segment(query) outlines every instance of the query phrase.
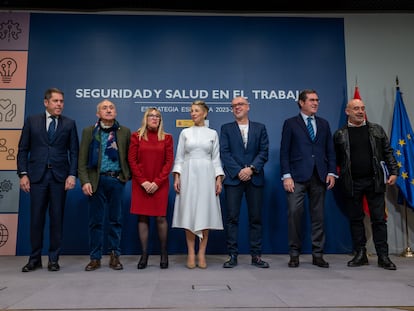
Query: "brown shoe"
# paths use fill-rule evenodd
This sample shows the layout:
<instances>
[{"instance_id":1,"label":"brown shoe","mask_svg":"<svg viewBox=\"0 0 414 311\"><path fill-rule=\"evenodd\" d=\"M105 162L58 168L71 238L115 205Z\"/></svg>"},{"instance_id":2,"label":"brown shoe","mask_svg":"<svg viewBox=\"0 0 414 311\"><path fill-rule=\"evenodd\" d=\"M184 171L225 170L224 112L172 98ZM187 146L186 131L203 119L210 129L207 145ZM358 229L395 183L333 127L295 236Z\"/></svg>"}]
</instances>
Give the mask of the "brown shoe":
<instances>
[{"instance_id":1,"label":"brown shoe","mask_svg":"<svg viewBox=\"0 0 414 311\"><path fill-rule=\"evenodd\" d=\"M119 260L119 256L114 253L116 252L112 251L110 255L110 259L109 264L110 268L114 269L115 270L121 270L123 269L123 265L121 264Z\"/></svg>"},{"instance_id":2,"label":"brown shoe","mask_svg":"<svg viewBox=\"0 0 414 311\"><path fill-rule=\"evenodd\" d=\"M188 269L194 269L196 266L195 259L195 255L188 255L187 258L187 263L186 265Z\"/></svg>"},{"instance_id":3,"label":"brown shoe","mask_svg":"<svg viewBox=\"0 0 414 311\"><path fill-rule=\"evenodd\" d=\"M85 268L85 271L93 271L101 267L101 265L100 260L96 260L94 259L92 260L91 260Z\"/></svg>"},{"instance_id":4,"label":"brown shoe","mask_svg":"<svg viewBox=\"0 0 414 311\"><path fill-rule=\"evenodd\" d=\"M207 267L207 265L205 256L200 256L199 254L198 258L198 262L197 266L201 269L206 269Z\"/></svg>"}]
</instances>

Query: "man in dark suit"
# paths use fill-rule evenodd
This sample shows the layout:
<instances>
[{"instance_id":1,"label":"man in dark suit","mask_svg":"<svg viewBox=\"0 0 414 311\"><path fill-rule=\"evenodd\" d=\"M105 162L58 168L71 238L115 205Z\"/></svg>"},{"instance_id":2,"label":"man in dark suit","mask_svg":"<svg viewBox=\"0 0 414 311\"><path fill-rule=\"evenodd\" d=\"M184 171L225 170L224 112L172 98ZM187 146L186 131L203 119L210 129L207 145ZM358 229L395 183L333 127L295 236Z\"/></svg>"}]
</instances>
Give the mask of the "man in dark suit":
<instances>
[{"instance_id":1,"label":"man in dark suit","mask_svg":"<svg viewBox=\"0 0 414 311\"><path fill-rule=\"evenodd\" d=\"M328 268L330 264L323 259L325 238L324 225L324 205L326 190L334 188L336 175L336 159L330 127L326 120L315 115L318 109L319 103L318 94L313 90L305 89L299 95L298 105L301 111L298 115L284 121L281 140L280 157L281 174L284 188L287 194L288 212L288 232L290 260L288 266L293 268L299 266L299 257L302 247L302 219L304 211L305 196L307 195L309 200L309 209L311 221L311 231L313 264L319 267Z\"/></svg>"},{"instance_id":2,"label":"man in dark suit","mask_svg":"<svg viewBox=\"0 0 414 311\"><path fill-rule=\"evenodd\" d=\"M93 271L101 267L101 260L103 253L105 215L107 214L109 219L108 238L108 247L110 255L109 267L115 270L120 270L124 268L119 259L122 228L122 202L125 184L130 178L130 171L128 163L128 152L131 134L130 129L119 124L116 118L117 114L115 104L108 100L103 100L97 106L97 122L93 125L85 128L82 133L79 157L78 171L83 193L89 197L89 226L90 260L84 271ZM104 212L107 207L107 213Z\"/></svg>"},{"instance_id":3,"label":"man in dark suit","mask_svg":"<svg viewBox=\"0 0 414 311\"><path fill-rule=\"evenodd\" d=\"M64 210L67 190L73 189L76 183L79 145L76 125L74 121L62 115L64 104L64 94L60 89L52 88L46 91L44 97L45 113L28 117L24 124L19 142L17 160L17 172L20 178L20 188L30 194L31 203L30 226L31 254L28 263L22 268L22 272L28 272L42 267L41 255L43 246L43 237L46 213L49 208L50 240L48 255L48 271L59 271L60 267L58 262L61 249Z\"/></svg>"},{"instance_id":4,"label":"man in dark suit","mask_svg":"<svg viewBox=\"0 0 414 311\"><path fill-rule=\"evenodd\" d=\"M265 125L257 122L250 121L248 117L248 113L250 106L246 98L242 97L235 97L232 101L232 109L236 121L222 125L220 136L220 154L225 174L224 182L226 205L226 235L227 247L229 254L229 258L223 265L224 268L232 268L237 265L238 247L238 231L240 211L243 195L246 197L249 219L249 227L250 253L252 257L251 264L257 267L264 268L268 268L269 264L261 259L262 245L262 208L264 181L264 166L268 159L269 145L267 131Z\"/></svg>"}]
</instances>

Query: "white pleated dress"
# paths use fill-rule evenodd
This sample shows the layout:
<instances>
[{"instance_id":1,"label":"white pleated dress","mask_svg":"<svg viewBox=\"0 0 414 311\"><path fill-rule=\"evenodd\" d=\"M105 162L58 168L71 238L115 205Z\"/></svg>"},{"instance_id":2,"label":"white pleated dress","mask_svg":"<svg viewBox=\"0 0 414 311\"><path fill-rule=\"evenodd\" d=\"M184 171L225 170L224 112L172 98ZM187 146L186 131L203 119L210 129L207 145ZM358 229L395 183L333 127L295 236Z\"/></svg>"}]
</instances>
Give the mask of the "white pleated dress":
<instances>
[{"instance_id":1,"label":"white pleated dress","mask_svg":"<svg viewBox=\"0 0 414 311\"><path fill-rule=\"evenodd\" d=\"M223 223L219 197L215 193L215 177L224 174L220 158L218 133L216 131L207 127L193 126L188 128L183 129L180 134L176 152L174 166L172 171L180 174L180 193L176 194L172 224L173 228L182 228L190 230L200 238L202 238L202 230L207 229L223 230Z\"/></svg>"}]
</instances>

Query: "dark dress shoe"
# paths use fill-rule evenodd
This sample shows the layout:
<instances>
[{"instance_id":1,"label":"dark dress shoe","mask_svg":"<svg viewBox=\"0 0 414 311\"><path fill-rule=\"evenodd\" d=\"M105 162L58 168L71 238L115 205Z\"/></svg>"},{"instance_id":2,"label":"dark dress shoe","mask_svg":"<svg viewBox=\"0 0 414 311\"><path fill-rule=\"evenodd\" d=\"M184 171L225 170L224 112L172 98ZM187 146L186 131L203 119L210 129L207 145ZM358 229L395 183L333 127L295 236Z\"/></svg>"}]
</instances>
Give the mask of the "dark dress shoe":
<instances>
[{"instance_id":1,"label":"dark dress shoe","mask_svg":"<svg viewBox=\"0 0 414 311\"><path fill-rule=\"evenodd\" d=\"M289 262L288 261L288 266L291 268L295 268L299 266L299 256L291 256Z\"/></svg>"},{"instance_id":2,"label":"dark dress shoe","mask_svg":"<svg viewBox=\"0 0 414 311\"><path fill-rule=\"evenodd\" d=\"M232 268L236 266L237 266L238 262L237 264L237 256L235 255L230 255L229 259L223 264L223 268Z\"/></svg>"},{"instance_id":3,"label":"dark dress shoe","mask_svg":"<svg viewBox=\"0 0 414 311\"><path fill-rule=\"evenodd\" d=\"M92 259L85 268L85 271L93 271L101 267L101 263L100 260Z\"/></svg>"},{"instance_id":4,"label":"dark dress shoe","mask_svg":"<svg viewBox=\"0 0 414 311\"><path fill-rule=\"evenodd\" d=\"M142 254L138 263L137 268L138 269L145 269L147 267L148 261L148 255L146 254ZM160 265L161 267L161 262Z\"/></svg>"},{"instance_id":5,"label":"dark dress shoe","mask_svg":"<svg viewBox=\"0 0 414 311\"><path fill-rule=\"evenodd\" d=\"M22 272L28 272L33 271L39 268L42 268L42 263L40 262L29 262L22 268Z\"/></svg>"},{"instance_id":6,"label":"dark dress shoe","mask_svg":"<svg viewBox=\"0 0 414 311\"><path fill-rule=\"evenodd\" d=\"M378 266L383 268L387 270L397 270L397 269L396 265L392 262L388 256L379 256L378 259Z\"/></svg>"},{"instance_id":7,"label":"dark dress shoe","mask_svg":"<svg viewBox=\"0 0 414 311\"><path fill-rule=\"evenodd\" d=\"M269 264L265 261L262 260L260 256L252 256L251 264L257 267L262 268L269 268Z\"/></svg>"},{"instance_id":8,"label":"dark dress shoe","mask_svg":"<svg viewBox=\"0 0 414 311\"><path fill-rule=\"evenodd\" d=\"M347 263L347 266L350 267L356 267L369 264L368 258L365 251L358 251L356 255L354 256L352 260Z\"/></svg>"},{"instance_id":9,"label":"dark dress shoe","mask_svg":"<svg viewBox=\"0 0 414 311\"><path fill-rule=\"evenodd\" d=\"M312 264L317 266L320 267L325 268L329 268L329 263L325 261L322 257L313 257L313 259Z\"/></svg>"},{"instance_id":10,"label":"dark dress shoe","mask_svg":"<svg viewBox=\"0 0 414 311\"><path fill-rule=\"evenodd\" d=\"M160 264L160 268L163 269L167 269L169 264L168 261L168 254L164 253L161 254Z\"/></svg>"},{"instance_id":11,"label":"dark dress shoe","mask_svg":"<svg viewBox=\"0 0 414 311\"><path fill-rule=\"evenodd\" d=\"M60 270L60 267L58 263L59 262L49 262L48 265L48 271L53 271L51 272L58 271Z\"/></svg>"},{"instance_id":12,"label":"dark dress shoe","mask_svg":"<svg viewBox=\"0 0 414 311\"><path fill-rule=\"evenodd\" d=\"M109 267L115 270L122 270L123 268L123 266L120 261L118 254L117 256L113 250L110 254L110 256Z\"/></svg>"}]
</instances>

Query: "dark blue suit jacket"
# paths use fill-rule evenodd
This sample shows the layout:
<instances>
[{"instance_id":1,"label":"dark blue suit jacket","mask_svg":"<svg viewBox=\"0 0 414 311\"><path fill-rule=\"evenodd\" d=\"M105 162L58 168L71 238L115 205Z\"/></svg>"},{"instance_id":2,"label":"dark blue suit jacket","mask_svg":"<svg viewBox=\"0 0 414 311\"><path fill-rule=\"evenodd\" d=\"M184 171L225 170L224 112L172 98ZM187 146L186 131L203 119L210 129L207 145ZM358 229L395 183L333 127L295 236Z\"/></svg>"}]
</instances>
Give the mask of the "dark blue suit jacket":
<instances>
[{"instance_id":1,"label":"dark blue suit jacket","mask_svg":"<svg viewBox=\"0 0 414 311\"><path fill-rule=\"evenodd\" d=\"M290 173L295 182L305 182L310 181L315 165L320 179L325 184L328 173L336 174L336 157L334 149L333 141L329 124L325 119L315 116L317 131L314 143L311 140L301 114L284 121L281 141L280 156L281 176Z\"/></svg>"},{"instance_id":2,"label":"dark blue suit jacket","mask_svg":"<svg viewBox=\"0 0 414 311\"><path fill-rule=\"evenodd\" d=\"M264 186L264 173L263 168L268 159L269 143L267 131L264 124L256 122L249 121L248 140L247 146L245 149L239 127L236 121L222 125L220 133L220 155L225 174L224 185L237 185L241 182L238 176L238 174L242 168L252 165L256 168L257 173L253 174L251 181L256 186Z\"/></svg>"},{"instance_id":3,"label":"dark blue suit jacket","mask_svg":"<svg viewBox=\"0 0 414 311\"><path fill-rule=\"evenodd\" d=\"M17 163L17 173L27 172L31 183L39 182L47 169L48 159L52 167L51 169L57 181L64 182L68 175L77 176L77 172L79 145L77 130L75 121L64 116L59 117L56 131L52 141L49 143L46 127L46 113L28 117L25 122L21 135L18 148Z\"/></svg>"}]
</instances>

